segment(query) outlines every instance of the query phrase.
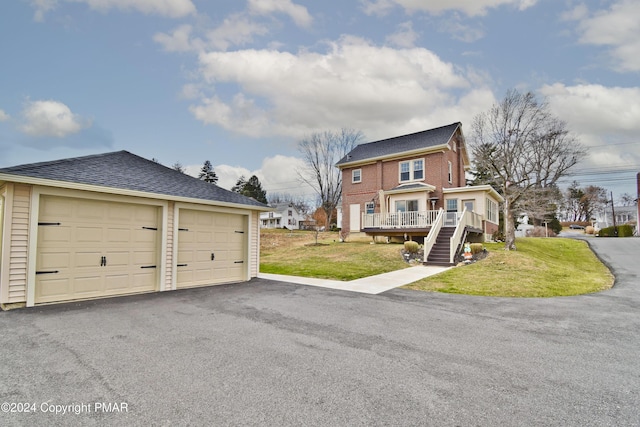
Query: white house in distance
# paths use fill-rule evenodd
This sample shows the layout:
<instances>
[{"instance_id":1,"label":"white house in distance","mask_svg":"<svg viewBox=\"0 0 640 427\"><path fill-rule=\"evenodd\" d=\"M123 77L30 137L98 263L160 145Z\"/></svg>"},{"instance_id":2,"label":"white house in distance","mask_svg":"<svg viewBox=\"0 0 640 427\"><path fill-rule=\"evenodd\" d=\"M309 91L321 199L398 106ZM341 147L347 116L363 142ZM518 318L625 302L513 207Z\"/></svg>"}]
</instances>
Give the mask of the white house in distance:
<instances>
[{"instance_id":1,"label":"white house in distance","mask_svg":"<svg viewBox=\"0 0 640 427\"><path fill-rule=\"evenodd\" d=\"M298 229L300 228L300 222L304 220L304 216L290 203L278 203L273 206L274 211L270 212L262 212L260 215L260 223L262 228L277 228Z\"/></svg>"}]
</instances>

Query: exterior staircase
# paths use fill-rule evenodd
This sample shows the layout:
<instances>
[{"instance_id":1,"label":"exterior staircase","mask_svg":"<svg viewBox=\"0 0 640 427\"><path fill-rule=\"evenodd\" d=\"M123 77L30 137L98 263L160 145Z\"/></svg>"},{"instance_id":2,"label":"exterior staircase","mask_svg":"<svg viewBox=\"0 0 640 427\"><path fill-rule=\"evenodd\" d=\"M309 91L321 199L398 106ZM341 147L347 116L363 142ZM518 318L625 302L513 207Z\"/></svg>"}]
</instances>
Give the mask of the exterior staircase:
<instances>
[{"instance_id":1,"label":"exterior staircase","mask_svg":"<svg viewBox=\"0 0 640 427\"><path fill-rule=\"evenodd\" d=\"M434 245L429 253L426 264L428 265L449 266L453 265L450 261L450 239L455 232L456 228L454 227L442 227L437 237Z\"/></svg>"}]
</instances>

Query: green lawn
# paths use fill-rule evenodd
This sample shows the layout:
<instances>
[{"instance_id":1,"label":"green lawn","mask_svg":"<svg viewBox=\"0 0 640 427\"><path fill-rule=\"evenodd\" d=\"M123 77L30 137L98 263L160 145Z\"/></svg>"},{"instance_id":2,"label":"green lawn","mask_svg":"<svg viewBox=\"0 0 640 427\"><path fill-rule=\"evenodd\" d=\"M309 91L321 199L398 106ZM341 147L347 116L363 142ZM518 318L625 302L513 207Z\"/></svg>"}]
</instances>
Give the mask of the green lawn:
<instances>
[{"instance_id":1,"label":"green lawn","mask_svg":"<svg viewBox=\"0 0 640 427\"><path fill-rule=\"evenodd\" d=\"M369 240L343 243L339 242L339 237L337 233L322 233L318 241L321 245L315 246L315 233L298 231L293 233L270 230L261 234L261 256L260 271L265 273L280 274L331 279L347 281L409 267L402 258L401 253L402 245L396 244L384 244L372 245Z\"/></svg>"},{"instance_id":2,"label":"green lawn","mask_svg":"<svg viewBox=\"0 0 640 427\"><path fill-rule=\"evenodd\" d=\"M407 289L476 295L510 297L546 297L575 295L596 292L610 288L613 283L613 277L609 271L597 258L584 241L559 238L525 238L517 240L517 251L504 252L502 244L485 244L490 256L482 261L452 269L440 274L406 286Z\"/></svg>"},{"instance_id":3,"label":"green lawn","mask_svg":"<svg viewBox=\"0 0 640 427\"><path fill-rule=\"evenodd\" d=\"M518 250L509 252L503 250L503 244L484 244L490 254L484 260L468 265L458 267L404 287L415 290L503 297L546 297L575 295L595 292L610 288L613 283L613 277L609 271L595 256L584 241L560 238L524 238L517 241ZM261 272L341 280L347 281L409 267L400 254L403 246L399 244L370 244L369 240L339 243L337 233L322 233L319 237L320 246L314 246L315 233L298 231L269 230L261 232Z\"/></svg>"}]
</instances>

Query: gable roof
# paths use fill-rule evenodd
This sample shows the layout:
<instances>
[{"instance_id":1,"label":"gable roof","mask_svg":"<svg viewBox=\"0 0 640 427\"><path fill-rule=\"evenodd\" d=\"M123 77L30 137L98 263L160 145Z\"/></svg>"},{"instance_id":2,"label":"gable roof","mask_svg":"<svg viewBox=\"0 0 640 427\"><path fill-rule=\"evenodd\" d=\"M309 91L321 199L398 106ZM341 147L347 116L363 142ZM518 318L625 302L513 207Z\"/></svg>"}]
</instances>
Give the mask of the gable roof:
<instances>
[{"instance_id":1,"label":"gable roof","mask_svg":"<svg viewBox=\"0 0 640 427\"><path fill-rule=\"evenodd\" d=\"M21 165L0 169L0 181L32 182L32 178L46 180L56 181L59 186L70 183L137 191L165 196L220 202L227 204L250 206L270 210L267 206L253 199L211 184L123 150L115 152Z\"/></svg>"},{"instance_id":2,"label":"gable roof","mask_svg":"<svg viewBox=\"0 0 640 427\"><path fill-rule=\"evenodd\" d=\"M361 144L357 146L335 165L339 167L353 163L358 163L367 160L387 157L431 147L435 147L447 144L461 125L460 121L449 125L410 134L377 141Z\"/></svg>"}]
</instances>

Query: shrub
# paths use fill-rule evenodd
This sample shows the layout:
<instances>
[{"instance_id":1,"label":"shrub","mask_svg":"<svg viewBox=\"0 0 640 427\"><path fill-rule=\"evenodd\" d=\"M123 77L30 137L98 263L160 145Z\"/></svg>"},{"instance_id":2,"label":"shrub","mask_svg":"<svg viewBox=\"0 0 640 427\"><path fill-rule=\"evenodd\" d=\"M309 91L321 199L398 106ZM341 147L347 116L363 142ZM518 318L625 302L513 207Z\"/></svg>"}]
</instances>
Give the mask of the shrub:
<instances>
[{"instance_id":1,"label":"shrub","mask_svg":"<svg viewBox=\"0 0 640 427\"><path fill-rule=\"evenodd\" d=\"M593 226L587 226L585 229L585 233L588 234L593 235L595 232L595 230Z\"/></svg>"},{"instance_id":2,"label":"shrub","mask_svg":"<svg viewBox=\"0 0 640 427\"><path fill-rule=\"evenodd\" d=\"M530 237L555 237L557 236L555 232L551 229L546 229L545 227L537 226L532 229L527 231L527 236Z\"/></svg>"},{"instance_id":3,"label":"shrub","mask_svg":"<svg viewBox=\"0 0 640 427\"><path fill-rule=\"evenodd\" d=\"M482 243L471 243L470 245L471 253L474 255L479 253L483 251L484 248Z\"/></svg>"},{"instance_id":4,"label":"shrub","mask_svg":"<svg viewBox=\"0 0 640 427\"><path fill-rule=\"evenodd\" d=\"M499 230L496 230L492 235L492 240L496 242L501 242L505 241L505 236L503 232Z\"/></svg>"},{"instance_id":5,"label":"shrub","mask_svg":"<svg viewBox=\"0 0 640 427\"><path fill-rule=\"evenodd\" d=\"M406 252L416 254L414 253L418 253L419 249L419 245L420 246L418 242L410 241L405 241L404 244L404 248Z\"/></svg>"},{"instance_id":6,"label":"shrub","mask_svg":"<svg viewBox=\"0 0 640 427\"><path fill-rule=\"evenodd\" d=\"M600 230L598 235L601 237L616 237L616 228L617 230L617 237L629 237L633 236L633 226L628 224L624 224L626 225L621 225L616 227L610 226L612 227L607 227Z\"/></svg>"},{"instance_id":7,"label":"shrub","mask_svg":"<svg viewBox=\"0 0 640 427\"><path fill-rule=\"evenodd\" d=\"M557 218L553 218L549 223L548 225L551 230L553 230L556 235L560 233L562 231L563 227L560 222Z\"/></svg>"}]
</instances>

